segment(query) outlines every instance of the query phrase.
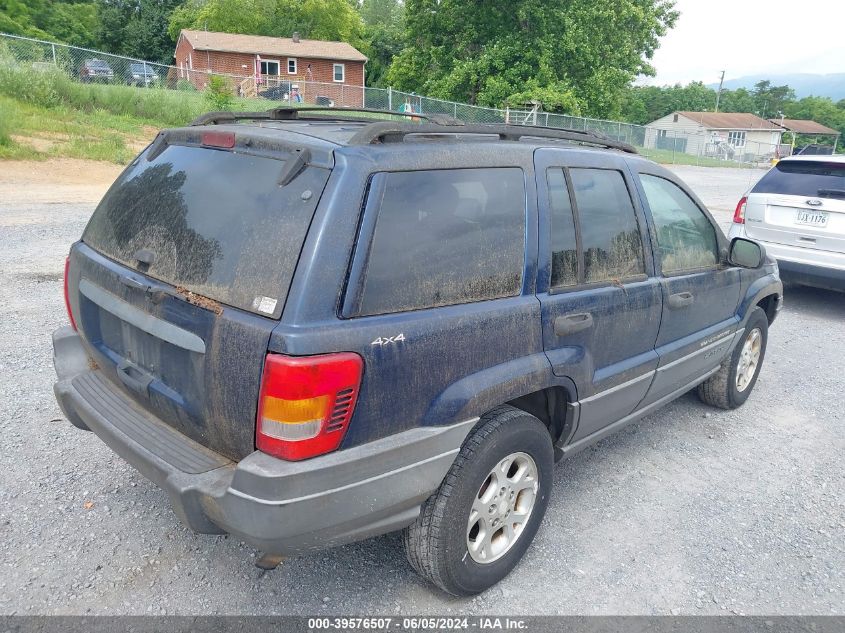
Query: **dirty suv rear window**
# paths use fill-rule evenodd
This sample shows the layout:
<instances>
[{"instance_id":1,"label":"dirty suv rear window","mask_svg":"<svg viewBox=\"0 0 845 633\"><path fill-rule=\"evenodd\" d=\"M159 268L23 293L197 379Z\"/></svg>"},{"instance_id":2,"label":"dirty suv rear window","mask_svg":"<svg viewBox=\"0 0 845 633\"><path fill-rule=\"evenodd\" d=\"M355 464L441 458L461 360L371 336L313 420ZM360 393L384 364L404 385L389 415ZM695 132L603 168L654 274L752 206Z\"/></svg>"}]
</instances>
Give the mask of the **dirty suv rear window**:
<instances>
[{"instance_id":1,"label":"dirty suv rear window","mask_svg":"<svg viewBox=\"0 0 845 633\"><path fill-rule=\"evenodd\" d=\"M786 160L778 163L775 167L765 174L752 190L752 193L778 194L814 197L845 198L845 163L817 161L792 161Z\"/></svg>"},{"instance_id":2,"label":"dirty suv rear window","mask_svg":"<svg viewBox=\"0 0 845 633\"><path fill-rule=\"evenodd\" d=\"M272 158L194 147L170 146L150 162L143 155L122 174L98 206L83 235L83 241L97 251L130 267L137 268L139 251L150 251L153 260L146 274L154 278L244 310L277 317L281 311L311 218L328 176L328 170L309 166L285 186L278 185L285 161Z\"/></svg>"}]
</instances>

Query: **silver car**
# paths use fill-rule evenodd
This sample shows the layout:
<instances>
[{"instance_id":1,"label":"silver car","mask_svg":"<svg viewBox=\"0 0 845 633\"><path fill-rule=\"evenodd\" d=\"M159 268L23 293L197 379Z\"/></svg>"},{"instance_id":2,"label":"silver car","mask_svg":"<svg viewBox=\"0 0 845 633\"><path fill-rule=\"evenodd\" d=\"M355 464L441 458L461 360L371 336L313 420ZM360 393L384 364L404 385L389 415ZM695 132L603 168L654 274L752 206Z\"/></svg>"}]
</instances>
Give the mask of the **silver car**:
<instances>
[{"instance_id":1,"label":"silver car","mask_svg":"<svg viewBox=\"0 0 845 633\"><path fill-rule=\"evenodd\" d=\"M785 158L764 175L739 202L736 208L729 236L750 238L765 245L767 253L775 257L786 280L819 287L845 290L845 155L810 155Z\"/></svg>"}]
</instances>

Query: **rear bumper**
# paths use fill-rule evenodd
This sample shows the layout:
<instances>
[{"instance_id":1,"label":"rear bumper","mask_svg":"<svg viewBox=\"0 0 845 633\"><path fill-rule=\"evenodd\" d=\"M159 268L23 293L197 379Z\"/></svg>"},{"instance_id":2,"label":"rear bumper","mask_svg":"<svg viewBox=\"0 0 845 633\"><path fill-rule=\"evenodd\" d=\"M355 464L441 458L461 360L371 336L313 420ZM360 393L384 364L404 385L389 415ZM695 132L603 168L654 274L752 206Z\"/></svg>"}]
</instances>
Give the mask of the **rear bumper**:
<instances>
[{"instance_id":1,"label":"rear bumper","mask_svg":"<svg viewBox=\"0 0 845 633\"><path fill-rule=\"evenodd\" d=\"M68 326L54 332L54 358L58 379L53 390L65 416L77 427L91 430L119 455L168 493L176 515L192 529L202 533L230 533L261 550L290 556L358 540L400 529L411 523L419 514L420 505L437 489L476 419L450 426L412 429L371 443L300 462L286 462L256 451L237 463L203 447L149 414L98 370L91 368L79 335Z\"/></svg>"},{"instance_id":2,"label":"rear bumper","mask_svg":"<svg viewBox=\"0 0 845 633\"><path fill-rule=\"evenodd\" d=\"M784 280L826 288L845 289L845 254L808 248L755 240L764 246L767 253L777 260L778 266ZM747 238L744 225L732 224L729 233L729 238L740 237Z\"/></svg>"}]
</instances>

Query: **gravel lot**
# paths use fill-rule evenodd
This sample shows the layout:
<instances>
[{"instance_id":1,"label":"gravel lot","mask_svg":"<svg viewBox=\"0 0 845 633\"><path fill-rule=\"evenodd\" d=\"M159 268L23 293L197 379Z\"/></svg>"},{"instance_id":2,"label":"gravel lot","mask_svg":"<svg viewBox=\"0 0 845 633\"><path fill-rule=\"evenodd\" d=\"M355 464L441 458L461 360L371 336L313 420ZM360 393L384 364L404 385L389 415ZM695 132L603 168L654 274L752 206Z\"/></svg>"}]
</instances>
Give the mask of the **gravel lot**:
<instances>
[{"instance_id":1,"label":"gravel lot","mask_svg":"<svg viewBox=\"0 0 845 633\"><path fill-rule=\"evenodd\" d=\"M89 166L68 161L27 166L0 164L0 556L0 613L7 614L251 614L390 613L653 614L845 614L845 445L843 399L845 377L845 294L789 288L785 308L771 333L764 369L751 399L737 412L708 409L691 394L558 466L553 498L543 527L523 563L501 584L474 600L446 598L419 580L406 564L395 534L288 562L265 574L253 566L255 552L231 537L194 535L176 521L163 494L92 436L64 421L53 398L50 332L66 322L61 289L62 264L69 244L78 238L104 183L116 175L111 167L92 177ZM756 172L685 167L678 169L724 222ZM45 184L50 174L64 174L58 183Z\"/></svg>"}]
</instances>

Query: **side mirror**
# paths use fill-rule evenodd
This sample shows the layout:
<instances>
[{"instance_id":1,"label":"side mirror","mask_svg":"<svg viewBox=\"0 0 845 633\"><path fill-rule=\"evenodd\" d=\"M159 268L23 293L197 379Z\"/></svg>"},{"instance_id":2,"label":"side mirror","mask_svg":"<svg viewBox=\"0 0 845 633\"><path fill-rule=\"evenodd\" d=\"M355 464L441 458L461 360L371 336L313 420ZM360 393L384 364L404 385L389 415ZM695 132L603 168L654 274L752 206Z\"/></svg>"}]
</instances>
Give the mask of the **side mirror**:
<instances>
[{"instance_id":1,"label":"side mirror","mask_svg":"<svg viewBox=\"0 0 845 633\"><path fill-rule=\"evenodd\" d=\"M760 268L766 260L766 254L763 246L751 240L737 237L732 240L730 246L728 261L731 265L746 268Z\"/></svg>"}]
</instances>

